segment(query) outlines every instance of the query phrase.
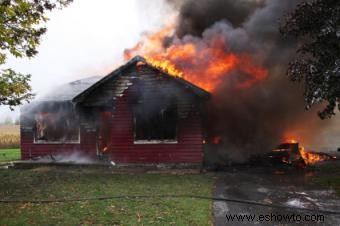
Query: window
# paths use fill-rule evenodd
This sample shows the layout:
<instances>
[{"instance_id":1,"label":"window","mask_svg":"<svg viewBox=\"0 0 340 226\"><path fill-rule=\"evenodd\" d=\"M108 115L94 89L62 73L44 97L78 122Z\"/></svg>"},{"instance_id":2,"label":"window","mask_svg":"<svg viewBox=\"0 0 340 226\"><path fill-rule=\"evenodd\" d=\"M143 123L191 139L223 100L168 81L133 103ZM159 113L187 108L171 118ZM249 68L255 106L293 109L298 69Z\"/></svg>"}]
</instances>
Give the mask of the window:
<instances>
[{"instance_id":1,"label":"window","mask_svg":"<svg viewBox=\"0 0 340 226\"><path fill-rule=\"evenodd\" d=\"M34 142L37 143L79 143L80 141L79 126L78 119L74 111L60 111L58 112L40 112L36 113L34 118L35 122L34 133Z\"/></svg>"},{"instance_id":2,"label":"window","mask_svg":"<svg viewBox=\"0 0 340 226\"><path fill-rule=\"evenodd\" d=\"M176 105L171 105L167 107L160 107L155 110L145 109L145 107L139 107L135 114L135 143L176 143L177 118L177 109Z\"/></svg>"}]
</instances>

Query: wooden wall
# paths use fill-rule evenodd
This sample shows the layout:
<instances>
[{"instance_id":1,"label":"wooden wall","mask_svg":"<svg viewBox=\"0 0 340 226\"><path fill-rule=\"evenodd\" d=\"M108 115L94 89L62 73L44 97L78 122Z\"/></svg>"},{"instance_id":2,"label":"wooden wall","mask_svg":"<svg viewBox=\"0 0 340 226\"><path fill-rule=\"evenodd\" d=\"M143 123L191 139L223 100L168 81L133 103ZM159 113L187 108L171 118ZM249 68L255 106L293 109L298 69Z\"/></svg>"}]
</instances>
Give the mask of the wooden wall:
<instances>
[{"instance_id":1,"label":"wooden wall","mask_svg":"<svg viewBox=\"0 0 340 226\"><path fill-rule=\"evenodd\" d=\"M146 66L142 66L137 68L133 67L126 71L123 75L119 76L111 81L107 81L91 93L80 105L86 108L99 109L103 106L111 111L113 116L110 122L111 140L110 150L112 155L112 160L117 163L191 163L200 164L203 160L203 148L202 109L201 100L186 87L184 87L158 71ZM142 94L152 99L145 99L142 101L156 101L152 98L159 96L159 91L176 96L178 111L177 143L151 144L134 144L134 122L133 109L134 99ZM22 126L21 133L22 159L28 159L31 153L32 156L39 156L64 152L70 152L79 151L91 155L96 155L96 128L92 120L81 118L80 140L80 144L33 144L33 131ZM141 81L143 89L141 90Z\"/></svg>"},{"instance_id":2,"label":"wooden wall","mask_svg":"<svg viewBox=\"0 0 340 226\"><path fill-rule=\"evenodd\" d=\"M82 127L80 129L80 144L46 144L40 143L38 144L34 143L34 135L32 130L28 130L24 128L21 128L21 159L26 160L31 157L35 157L48 155L52 154L54 155L62 153L73 153L75 152L84 153L85 155L94 156L96 155L96 131L89 131Z\"/></svg>"},{"instance_id":3,"label":"wooden wall","mask_svg":"<svg viewBox=\"0 0 340 226\"><path fill-rule=\"evenodd\" d=\"M118 99L116 103L116 110L111 125L111 131L112 143L111 147L112 155L112 160L118 163L202 163L203 159L203 137L201 115L192 113L186 118L179 119L177 131L177 144L134 144L133 114L129 106L128 91L125 91L123 96Z\"/></svg>"}]
</instances>

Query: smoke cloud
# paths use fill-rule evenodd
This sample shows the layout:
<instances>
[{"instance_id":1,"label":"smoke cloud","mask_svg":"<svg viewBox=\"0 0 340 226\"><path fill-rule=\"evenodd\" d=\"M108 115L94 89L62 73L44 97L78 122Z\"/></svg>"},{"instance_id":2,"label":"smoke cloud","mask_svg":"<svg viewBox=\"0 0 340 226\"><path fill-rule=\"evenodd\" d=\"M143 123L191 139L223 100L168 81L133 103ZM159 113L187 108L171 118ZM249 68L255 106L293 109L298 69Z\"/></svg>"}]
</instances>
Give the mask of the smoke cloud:
<instances>
[{"instance_id":1,"label":"smoke cloud","mask_svg":"<svg viewBox=\"0 0 340 226\"><path fill-rule=\"evenodd\" d=\"M44 156L40 158L32 160L35 162L40 163L59 163L78 164L91 164L100 163L99 161L83 154L81 151L75 151L71 153L62 153L51 155Z\"/></svg>"},{"instance_id":2,"label":"smoke cloud","mask_svg":"<svg viewBox=\"0 0 340 226\"><path fill-rule=\"evenodd\" d=\"M215 22L224 20L229 22L235 27L241 26L242 24L250 15L257 7L263 6L264 2L263 0L258 1L242 0L237 1L229 0L202 0L196 1L190 0L183 3L180 9L180 20L177 29L177 34L182 37L188 34L200 36L204 31L206 29L214 24Z\"/></svg>"},{"instance_id":3,"label":"smoke cloud","mask_svg":"<svg viewBox=\"0 0 340 226\"><path fill-rule=\"evenodd\" d=\"M209 109L213 109L207 122L210 137L219 136L223 145L221 153L235 161L243 161L252 154L268 152L284 138L295 138L307 146L320 147L325 145L320 135L325 128L335 124L334 120L323 121L316 117L317 108L306 112L304 108L303 89L301 85L290 83L285 75L288 63L294 56L296 44L293 40L285 39L279 34L279 23L286 13L292 12L300 1L261 0L257 1L245 0L238 1L226 0L188 0L181 4L177 1L167 1L178 8L180 13L176 31L176 37L172 39L172 43L167 40L167 47L178 43L195 42L197 46L205 46L215 37L223 37L227 45L224 51L239 54L250 54L256 62L268 69L268 78L245 89L240 89L237 85L248 77L240 69L236 69L224 77L223 81L213 93Z\"/></svg>"}]
</instances>

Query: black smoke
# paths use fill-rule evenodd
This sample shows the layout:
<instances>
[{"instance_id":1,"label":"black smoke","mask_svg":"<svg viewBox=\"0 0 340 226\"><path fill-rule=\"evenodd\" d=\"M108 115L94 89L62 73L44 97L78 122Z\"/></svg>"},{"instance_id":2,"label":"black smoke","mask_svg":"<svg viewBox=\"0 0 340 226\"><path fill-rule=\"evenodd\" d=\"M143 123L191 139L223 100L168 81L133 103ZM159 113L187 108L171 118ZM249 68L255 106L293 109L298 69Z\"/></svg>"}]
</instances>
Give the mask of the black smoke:
<instances>
[{"instance_id":1,"label":"black smoke","mask_svg":"<svg viewBox=\"0 0 340 226\"><path fill-rule=\"evenodd\" d=\"M206 29L213 25L215 22L224 20L227 21L236 27L241 26L244 21L248 18L255 9L264 5L263 0L259 1L239 0L238 1L232 0L200 0L198 1L193 0L189 1L185 1L180 9L180 16L178 25L177 30L177 34L180 38L188 34L200 36L204 31Z\"/></svg>"},{"instance_id":2,"label":"black smoke","mask_svg":"<svg viewBox=\"0 0 340 226\"><path fill-rule=\"evenodd\" d=\"M176 34L180 40L203 40L216 35L222 35L228 44L228 51L236 53L246 53L251 55L257 63L268 69L269 75L265 81L258 83L247 89L240 89L235 86L244 76L238 71L233 71L231 75L226 76L224 81L212 95L209 117L207 123L209 137L222 136L222 153L235 161L242 161L253 154L267 152L280 142L282 138L295 137L308 146L322 143L321 137L318 136L324 128L329 125L331 121L322 121L315 116L318 109L313 109L307 112L304 107L303 88L300 84L292 84L286 75L288 64L294 58L297 42L284 38L279 32L279 24L286 14L292 12L300 1L294 0L242 0L238 1L228 0L188 0L181 3L169 0L169 2L175 4L179 9L180 14L177 27Z\"/></svg>"}]
</instances>

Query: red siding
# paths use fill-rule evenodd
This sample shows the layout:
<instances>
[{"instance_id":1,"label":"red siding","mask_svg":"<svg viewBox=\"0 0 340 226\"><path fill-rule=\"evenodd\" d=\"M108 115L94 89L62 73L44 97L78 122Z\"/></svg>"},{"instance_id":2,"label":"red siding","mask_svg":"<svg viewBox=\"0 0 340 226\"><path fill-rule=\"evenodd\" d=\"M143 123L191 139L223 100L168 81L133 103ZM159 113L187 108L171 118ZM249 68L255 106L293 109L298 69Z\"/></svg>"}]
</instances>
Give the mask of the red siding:
<instances>
[{"instance_id":1,"label":"red siding","mask_svg":"<svg viewBox=\"0 0 340 226\"><path fill-rule=\"evenodd\" d=\"M203 157L203 141L201 116L192 113L189 117L179 120L177 134L177 144L134 144L133 120L133 116L130 108L126 90L123 96L119 98L116 103L114 115L110 123L111 135L111 142L112 160L118 163L202 163ZM29 159L31 153L31 157L61 153L82 152L91 155L96 155L96 132L87 132L81 128L81 133L80 144L33 144L33 132L21 132L21 139L22 159Z\"/></svg>"},{"instance_id":2,"label":"red siding","mask_svg":"<svg viewBox=\"0 0 340 226\"><path fill-rule=\"evenodd\" d=\"M43 156L51 154L66 153L77 152L81 152L87 155L96 155L96 147L95 132L87 132L82 129L80 136L80 144L34 144L33 139L33 132L21 132L21 159L25 160L30 158L30 154L33 157Z\"/></svg>"},{"instance_id":3,"label":"red siding","mask_svg":"<svg viewBox=\"0 0 340 226\"><path fill-rule=\"evenodd\" d=\"M189 117L185 119L181 119L178 124L177 138L178 144L134 144L133 120L133 116L128 103L127 91L123 93L125 94L116 101L116 110L111 125L112 147L111 145L112 155L112 160L118 163L201 163L203 158L202 128L201 117L198 115L189 115Z\"/></svg>"}]
</instances>

